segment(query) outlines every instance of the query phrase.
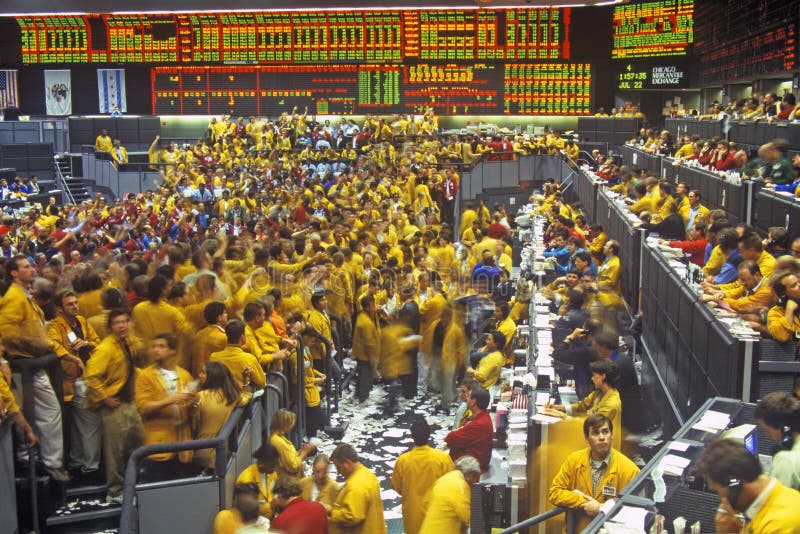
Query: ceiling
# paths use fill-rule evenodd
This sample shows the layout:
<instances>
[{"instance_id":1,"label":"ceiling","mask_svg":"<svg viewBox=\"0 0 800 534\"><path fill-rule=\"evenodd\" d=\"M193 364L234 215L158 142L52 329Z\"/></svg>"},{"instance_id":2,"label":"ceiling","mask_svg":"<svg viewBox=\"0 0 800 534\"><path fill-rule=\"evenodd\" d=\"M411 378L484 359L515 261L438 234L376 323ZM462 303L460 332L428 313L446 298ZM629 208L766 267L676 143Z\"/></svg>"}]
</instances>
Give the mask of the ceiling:
<instances>
[{"instance_id":1,"label":"ceiling","mask_svg":"<svg viewBox=\"0 0 800 534\"><path fill-rule=\"evenodd\" d=\"M140 0L134 2L114 0L3 0L0 4L0 15L42 14L97 13L148 13L214 11L227 11L314 10L412 9L473 8L530 7L573 7L625 3L629 0L430 0L373 0L367 3L362 0L306 0L300 4L295 0Z\"/></svg>"}]
</instances>

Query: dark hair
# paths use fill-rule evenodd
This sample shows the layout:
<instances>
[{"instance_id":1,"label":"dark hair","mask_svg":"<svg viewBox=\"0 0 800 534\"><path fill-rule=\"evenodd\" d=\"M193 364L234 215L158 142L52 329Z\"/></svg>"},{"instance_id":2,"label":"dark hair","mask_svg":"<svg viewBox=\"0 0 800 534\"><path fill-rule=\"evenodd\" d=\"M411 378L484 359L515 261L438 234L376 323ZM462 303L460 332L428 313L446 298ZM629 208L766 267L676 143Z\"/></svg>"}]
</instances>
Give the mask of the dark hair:
<instances>
[{"instance_id":1,"label":"dark hair","mask_svg":"<svg viewBox=\"0 0 800 534\"><path fill-rule=\"evenodd\" d=\"M245 323L238 319L232 319L226 324L225 329L226 334L228 343L233 344L239 343L241 339L245 332Z\"/></svg>"},{"instance_id":2,"label":"dark hair","mask_svg":"<svg viewBox=\"0 0 800 534\"><path fill-rule=\"evenodd\" d=\"M29 261L27 257L23 255L17 255L6 261L5 266L5 283L2 292L3 297L13 283L13 278L11 273L15 271L19 271L20 267L20 261L23 260Z\"/></svg>"},{"instance_id":3,"label":"dark hair","mask_svg":"<svg viewBox=\"0 0 800 534\"><path fill-rule=\"evenodd\" d=\"M273 445L268 442L263 442L257 450L253 452L253 458L260 462L267 463L277 462L279 458L279 454L277 450Z\"/></svg>"},{"instance_id":4,"label":"dark hair","mask_svg":"<svg viewBox=\"0 0 800 534\"><path fill-rule=\"evenodd\" d=\"M294 477L288 476L282 476L276 480L272 488L273 495L278 495L285 499L300 496L302 492L300 481Z\"/></svg>"},{"instance_id":5,"label":"dark hair","mask_svg":"<svg viewBox=\"0 0 800 534\"><path fill-rule=\"evenodd\" d=\"M590 415L584 420L583 427L583 432L585 437L588 437L592 429L596 429L601 427L605 424L608 424L609 430L613 433L613 424L612 420L605 415L598 413Z\"/></svg>"},{"instance_id":6,"label":"dark hair","mask_svg":"<svg viewBox=\"0 0 800 534\"><path fill-rule=\"evenodd\" d=\"M77 297L76 292L70 289L64 289L58 292L57 292L54 298L54 305L57 307L62 307L63 303L63 300L69 297Z\"/></svg>"},{"instance_id":7,"label":"dark hair","mask_svg":"<svg viewBox=\"0 0 800 534\"><path fill-rule=\"evenodd\" d=\"M331 461L337 462L347 461L358 462L359 460L358 455L356 451L352 446L348 444L342 443L337 446L331 454Z\"/></svg>"},{"instance_id":8,"label":"dark hair","mask_svg":"<svg viewBox=\"0 0 800 534\"><path fill-rule=\"evenodd\" d=\"M165 333L159 333L153 336L153 340L160 339L166 341L168 348L172 350L177 350L178 346L178 338L171 333Z\"/></svg>"},{"instance_id":9,"label":"dark hair","mask_svg":"<svg viewBox=\"0 0 800 534\"><path fill-rule=\"evenodd\" d=\"M130 317L130 313L127 309L123 308L115 308L110 311L108 317L107 322L107 326L110 328L113 321L116 318L123 315Z\"/></svg>"},{"instance_id":10,"label":"dark hair","mask_svg":"<svg viewBox=\"0 0 800 534\"><path fill-rule=\"evenodd\" d=\"M416 446L423 446L427 444L431 434L431 429L424 417L418 416L412 422L410 429L413 441Z\"/></svg>"},{"instance_id":11,"label":"dark hair","mask_svg":"<svg viewBox=\"0 0 800 534\"><path fill-rule=\"evenodd\" d=\"M736 249L738 246L739 236L735 228L729 227L722 230L718 233L717 240L719 247L724 250L729 250Z\"/></svg>"},{"instance_id":12,"label":"dark hair","mask_svg":"<svg viewBox=\"0 0 800 534\"><path fill-rule=\"evenodd\" d=\"M318 303L327 295L323 292L315 292L311 297L310 301L313 307L316 308Z\"/></svg>"},{"instance_id":13,"label":"dark hair","mask_svg":"<svg viewBox=\"0 0 800 534\"><path fill-rule=\"evenodd\" d=\"M219 390L223 393L227 406L233 404L239 400L240 396L240 392L236 382L227 366L222 363L214 361L210 361L205 364L206 375L206 379L201 388L203 390Z\"/></svg>"},{"instance_id":14,"label":"dark hair","mask_svg":"<svg viewBox=\"0 0 800 534\"><path fill-rule=\"evenodd\" d=\"M741 244L742 248L748 250L753 250L759 252L763 252L763 246L762 241L759 235L755 233L746 233L738 239L738 243Z\"/></svg>"},{"instance_id":15,"label":"dark hair","mask_svg":"<svg viewBox=\"0 0 800 534\"><path fill-rule=\"evenodd\" d=\"M501 332L496 330L488 331L488 334L492 335L495 344L501 351L505 347L506 341L505 335Z\"/></svg>"},{"instance_id":16,"label":"dark hair","mask_svg":"<svg viewBox=\"0 0 800 534\"><path fill-rule=\"evenodd\" d=\"M732 480L738 480L746 483L754 481L763 473L758 459L749 452L742 443L732 439L717 439L707 444L699 459L696 468L697 472L705 478L717 484L728 486Z\"/></svg>"},{"instance_id":17,"label":"dark hair","mask_svg":"<svg viewBox=\"0 0 800 534\"><path fill-rule=\"evenodd\" d=\"M365 295L360 301L362 309L363 310L364 310L369 306L374 305L375 301L373 296L371 295Z\"/></svg>"},{"instance_id":18,"label":"dark hair","mask_svg":"<svg viewBox=\"0 0 800 534\"><path fill-rule=\"evenodd\" d=\"M244 307L243 316L245 322L250 322L258 316L261 311L265 311L263 306L259 301L255 301L249 303Z\"/></svg>"},{"instance_id":19,"label":"dark hair","mask_svg":"<svg viewBox=\"0 0 800 534\"><path fill-rule=\"evenodd\" d=\"M208 325L212 325L216 323L219 318L225 311L225 305L221 302L214 301L207 304L204 309L203 314L204 319Z\"/></svg>"},{"instance_id":20,"label":"dark hair","mask_svg":"<svg viewBox=\"0 0 800 534\"><path fill-rule=\"evenodd\" d=\"M796 432L800 431L800 400L794 397L791 393L783 391L776 391L765 395L758 403L755 410L754 417L757 420L761 420L770 427L782 430L786 427L790 428L790 432Z\"/></svg>"},{"instance_id":21,"label":"dark hair","mask_svg":"<svg viewBox=\"0 0 800 534\"><path fill-rule=\"evenodd\" d=\"M233 493L233 498L235 499L240 496L247 495L258 496L260 491L258 485L255 483L239 483L235 485Z\"/></svg>"},{"instance_id":22,"label":"dark hair","mask_svg":"<svg viewBox=\"0 0 800 534\"><path fill-rule=\"evenodd\" d=\"M161 298L168 284L167 278L159 274L153 276L148 283L147 290L147 296L148 300L154 303L158 302Z\"/></svg>"},{"instance_id":23,"label":"dark hair","mask_svg":"<svg viewBox=\"0 0 800 534\"><path fill-rule=\"evenodd\" d=\"M510 305L506 302L498 302L500 303L496 303L496 307L501 313L504 318L508 316L510 312Z\"/></svg>"},{"instance_id":24,"label":"dark hair","mask_svg":"<svg viewBox=\"0 0 800 534\"><path fill-rule=\"evenodd\" d=\"M761 274L760 268L757 262L752 260L744 260L739 263L738 268L737 266L738 271L745 270L749 271L751 275Z\"/></svg>"},{"instance_id":25,"label":"dark hair","mask_svg":"<svg viewBox=\"0 0 800 534\"><path fill-rule=\"evenodd\" d=\"M618 349L619 345L619 339L616 333L610 330L606 329L602 329L594 334L594 339L595 343L608 349L613 350Z\"/></svg>"},{"instance_id":26,"label":"dark hair","mask_svg":"<svg viewBox=\"0 0 800 534\"><path fill-rule=\"evenodd\" d=\"M586 295L583 293L574 289L570 289L566 291L567 303L567 309L572 310L577 310L581 309L584 305L586 301Z\"/></svg>"},{"instance_id":27,"label":"dark hair","mask_svg":"<svg viewBox=\"0 0 800 534\"><path fill-rule=\"evenodd\" d=\"M101 294L101 304L104 309L109 309L122 307L127 304L125 296L118 288L106 288Z\"/></svg>"},{"instance_id":28,"label":"dark hair","mask_svg":"<svg viewBox=\"0 0 800 534\"><path fill-rule=\"evenodd\" d=\"M473 399L475 399L477 407L482 410L487 410L489 406L490 402L490 395L488 390L477 383L470 388L470 394Z\"/></svg>"},{"instance_id":29,"label":"dark hair","mask_svg":"<svg viewBox=\"0 0 800 534\"><path fill-rule=\"evenodd\" d=\"M617 364L610 360L597 360L590 363L590 369L591 373L596 374L605 375L605 383L614 388L618 388L619 376L619 370Z\"/></svg>"}]
</instances>

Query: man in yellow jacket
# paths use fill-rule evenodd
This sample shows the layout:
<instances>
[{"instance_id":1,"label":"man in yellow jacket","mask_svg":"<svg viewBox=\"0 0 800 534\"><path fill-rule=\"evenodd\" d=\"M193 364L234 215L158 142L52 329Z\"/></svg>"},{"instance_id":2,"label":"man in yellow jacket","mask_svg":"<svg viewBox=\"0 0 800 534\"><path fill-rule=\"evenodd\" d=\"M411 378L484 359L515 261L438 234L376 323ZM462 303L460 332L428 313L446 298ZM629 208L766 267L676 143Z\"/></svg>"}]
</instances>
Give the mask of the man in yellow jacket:
<instances>
[{"instance_id":1,"label":"man in yellow jacket","mask_svg":"<svg viewBox=\"0 0 800 534\"><path fill-rule=\"evenodd\" d=\"M331 459L337 470L346 480L339 493L333 507L326 506L330 520L330 534L387 534L387 529L384 517L383 504L380 493L380 485L376 476L360 463L358 455L353 447L348 444L341 444L332 452Z\"/></svg>"},{"instance_id":2,"label":"man in yellow jacket","mask_svg":"<svg viewBox=\"0 0 800 534\"><path fill-rule=\"evenodd\" d=\"M143 432L142 421L134 403L137 370L134 363L136 348L135 342L129 338L130 326L130 316L128 310L116 309L109 312L108 325L110 333L95 349L87 364L84 380L88 388L88 406L98 410L102 421L103 435L102 439L103 453L108 490L107 501L122 504L122 487L128 456L143 443Z\"/></svg>"},{"instance_id":3,"label":"man in yellow jacket","mask_svg":"<svg viewBox=\"0 0 800 534\"><path fill-rule=\"evenodd\" d=\"M576 532L582 531L598 513L605 500L617 498L621 492L639 472L639 468L628 458L612 447L613 422L603 414L595 414L586 418L583 425L584 434L588 447L571 453L564 462L549 488L549 500L552 505L575 509L578 513Z\"/></svg>"},{"instance_id":4,"label":"man in yellow jacket","mask_svg":"<svg viewBox=\"0 0 800 534\"><path fill-rule=\"evenodd\" d=\"M697 470L705 479L709 489L720 497L720 503L715 520L717 532L742 532L742 525L736 514L741 513L746 515L749 521L743 531L749 534L800 534L800 522L798 522L798 509L800 509L800 492L785 486L779 481L763 473L758 458L749 453L742 442L729 439L718 439L706 445L697 465Z\"/></svg>"},{"instance_id":5,"label":"man in yellow jacket","mask_svg":"<svg viewBox=\"0 0 800 534\"><path fill-rule=\"evenodd\" d=\"M226 365L236 381L239 388L252 383L256 388L264 388L266 384L266 376L259 362L254 355L246 352L242 349L246 338L245 332L246 324L240 320L234 319L227 323L225 328L228 344L223 350L211 354L209 361L217 361Z\"/></svg>"},{"instance_id":6,"label":"man in yellow jacket","mask_svg":"<svg viewBox=\"0 0 800 534\"><path fill-rule=\"evenodd\" d=\"M376 312L376 305L373 295L366 295L361 300L362 310L357 317L353 335L352 354L353 358L357 360L358 378L356 396L359 402L364 402L367 398L372 387L374 372L380 357L380 348L381 334Z\"/></svg>"},{"instance_id":7,"label":"man in yellow jacket","mask_svg":"<svg viewBox=\"0 0 800 534\"><path fill-rule=\"evenodd\" d=\"M438 479L453 468L453 463L449 455L443 451L431 448L428 444L431 432L430 426L424 418L418 417L411 424L411 434L415 446L409 451L400 455L395 464L391 479L392 486L402 497L402 511L404 530L406 534L418 534L424 517L423 503L426 496ZM444 529L440 532L449 532Z\"/></svg>"},{"instance_id":8,"label":"man in yellow jacket","mask_svg":"<svg viewBox=\"0 0 800 534\"><path fill-rule=\"evenodd\" d=\"M236 480L236 484L256 484L258 488L258 498L260 503L259 514L270 520L274 514L271 504L272 500L272 493L271 489L277 479L276 473L279 460L279 454L276 448L268 442L264 442L253 454L255 462L240 473Z\"/></svg>"},{"instance_id":9,"label":"man in yellow jacket","mask_svg":"<svg viewBox=\"0 0 800 534\"><path fill-rule=\"evenodd\" d=\"M419 533L422 534L455 533L466 534L470 521L470 486L478 482L481 474L479 462L473 456L464 456L455 461L455 469L445 474L436 481L432 488L428 505Z\"/></svg>"},{"instance_id":10,"label":"man in yellow jacket","mask_svg":"<svg viewBox=\"0 0 800 534\"><path fill-rule=\"evenodd\" d=\"M161 444L192 440L189 422L189 410L198 398L197 393L191 387L192 377L188 371L177 365L178 340L173 334L163 333L155 336L152 342L153 364L142 370L138 375L136 383L135 401L143 421L144 445ZM183 473L183 464L190 462L193 456L192 451L183 451L179 453L167 453L152 455L148 457L145 469L148 480L159 480L173 478Z\"/></svg>"}]
</instances>

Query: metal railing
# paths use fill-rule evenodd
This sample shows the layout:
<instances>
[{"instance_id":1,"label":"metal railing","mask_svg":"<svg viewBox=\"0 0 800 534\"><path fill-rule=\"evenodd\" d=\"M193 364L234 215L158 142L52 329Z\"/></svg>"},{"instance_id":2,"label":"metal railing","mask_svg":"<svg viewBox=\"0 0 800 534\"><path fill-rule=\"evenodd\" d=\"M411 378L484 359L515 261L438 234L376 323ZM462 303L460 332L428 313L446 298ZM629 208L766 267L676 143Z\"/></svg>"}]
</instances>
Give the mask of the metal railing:
<instances>
[{"instance_id":1,"label":"metal railing","mask_svg":"<svg viewBox=\"0 0 800 534\"><path fill-rule=\"evenodd\" d=\"M13 372L20 372L23 392L22 407L23 414L30 424L35 426L35 401L33 380L34 374L40 370L45 370L48 374L57 399L63 399L61 371L60 359L53 353L34 358L9 358L10 365ZM38 493L35 454L35 447L29 449L29 457L27 475L27 480L30 490L31 518L32 518L31 529L35 532L40 532L39 522Z\"/></svg>"},{"instance_id":2,"label":"metal railing","mask_svg":"<svg viewBox=\"0 0 800 534\"><path fill-rule=\"evenodd\" d=\"M215 460L214 473L210 478L202 476L172 480L165 482L171 485L178 486L214 481L218 484L220 506L224 508L227 501L226 478L230 453L239 451L240 442L232 436L240 437L241 429L249 427L255 404L260 402L263 410L254 416L268 419L270 415L267 410L269 395L275 395L277 407L284 407L287 401L286 397L290 393L287 378L281 373L273 371L269 373L270 377L278 379L286 387L284 391L274 383L267 384L261 397L251 402L248 406L235 408L217 436L213 438L143 446L135 450L127 461L123 489L123 503L120 521L120 534L137 534L139 530L139 521L137 497L137 488L140 469L143 462L149 455L206 449L215 449Z\"/></svg>"},{"instance_id":3,"label":"metal railing","mask_svg":"<svg viewBox=\"0 0 800 534\"><path fill-rule=\"evenodd\" d=\"M527 519L503 530L498 534L514 534L547 520L554 518L563 513L566 513L566 530L567 534L575 534L576 524L575 512L568 508L558 507Z\"/></svg>"},{"instance_id":4,"label":"metal railing","mask_svg":"<svg viewBox=\"0 0 800 534\"><path fill-rule=\"evenodd\" d=\"M59 164L59 159L63 159L65 156L61 154L57 154L53 158L54 175L56 187L62 190L62 203L66 204L67 203L75 204L75 199L69 186L66 181L66 178L64 177Z\"/></svg>"}]
</instances>

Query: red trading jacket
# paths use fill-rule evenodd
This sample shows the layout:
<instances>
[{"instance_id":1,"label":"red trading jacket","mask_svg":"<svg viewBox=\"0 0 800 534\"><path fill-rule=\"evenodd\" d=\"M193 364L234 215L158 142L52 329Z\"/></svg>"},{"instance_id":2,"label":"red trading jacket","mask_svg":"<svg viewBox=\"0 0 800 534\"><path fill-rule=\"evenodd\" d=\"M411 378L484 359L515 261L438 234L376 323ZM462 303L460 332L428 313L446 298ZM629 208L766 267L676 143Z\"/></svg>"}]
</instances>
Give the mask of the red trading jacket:
<instances>
[{"instance_id":1,"label":"red trading jacket","mask_svg":"<svg viewBox=\"0 0 800 534\"><path fill-rule=\"evenodd\" d=\"M445 438L445 443L450 447L450 456L454 461L463 456L472 456L477 459L484 473L489 467L492 447L493 427L490 415L486 410L480 413L460 428L450 432Z\"/></svg>"}]
</instances>

